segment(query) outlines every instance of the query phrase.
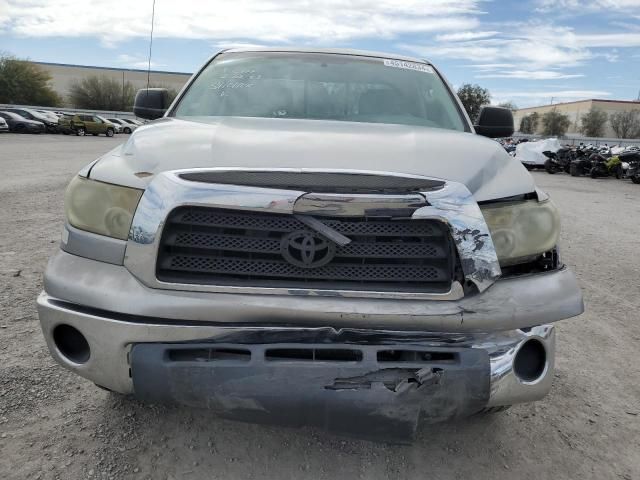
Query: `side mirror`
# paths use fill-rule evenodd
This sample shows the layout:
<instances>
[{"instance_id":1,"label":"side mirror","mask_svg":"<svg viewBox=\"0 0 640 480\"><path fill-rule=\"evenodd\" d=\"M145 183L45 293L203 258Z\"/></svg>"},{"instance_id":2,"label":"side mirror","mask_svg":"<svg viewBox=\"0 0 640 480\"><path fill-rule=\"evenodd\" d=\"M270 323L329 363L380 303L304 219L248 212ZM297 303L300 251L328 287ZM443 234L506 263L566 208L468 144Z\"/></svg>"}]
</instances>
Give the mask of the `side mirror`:
<instances>
[{"instance_id":1,"label":"side mirror","mask_svg":"<svg viewBox=\"0 0 640 480\"><path fill-rule=\"evenodd\" d=\"M135 98L133 111L136 116L143 118L152 120L162 117L165 113L169 105L167 89L161 88L139 89Z\"/></svg>"},{"instance_id":2,"label":"side mirror","mask_svg":"<svg viewBox=\"0 0 640 480\"><path fill-rule=\"evenodd\" d=\"M514 126L513 115L510 109L500 107L486 106L481 109L477 122L474 128L477 134L491 138L510 137L514 132Z\"/></svg>"}]
</instances>

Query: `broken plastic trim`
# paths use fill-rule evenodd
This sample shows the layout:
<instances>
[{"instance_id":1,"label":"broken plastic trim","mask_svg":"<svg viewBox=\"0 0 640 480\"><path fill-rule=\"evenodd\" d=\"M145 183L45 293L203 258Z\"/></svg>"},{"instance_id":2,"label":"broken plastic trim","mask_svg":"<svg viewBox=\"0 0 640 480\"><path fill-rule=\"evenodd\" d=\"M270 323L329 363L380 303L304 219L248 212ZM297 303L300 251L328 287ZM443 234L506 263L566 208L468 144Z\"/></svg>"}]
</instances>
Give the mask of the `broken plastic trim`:
<instances>
[{"instance_id":1,"label":"broken plastic trim","mask_svg":"<svg viewBox=\"0 0 640 480\"><path fill-rule=\"evenodd\" d=\"M390 368L376 371L364 375L344 378L336 378L333 384L324 388L331 390L348 390L371 389L373 383L381 383L389 390L397 393L405 391L413 386L420 388L424 386L434 385L438 385L444 371L440 368L433 368L411 369Z\"/></svg>"}]
</instances>

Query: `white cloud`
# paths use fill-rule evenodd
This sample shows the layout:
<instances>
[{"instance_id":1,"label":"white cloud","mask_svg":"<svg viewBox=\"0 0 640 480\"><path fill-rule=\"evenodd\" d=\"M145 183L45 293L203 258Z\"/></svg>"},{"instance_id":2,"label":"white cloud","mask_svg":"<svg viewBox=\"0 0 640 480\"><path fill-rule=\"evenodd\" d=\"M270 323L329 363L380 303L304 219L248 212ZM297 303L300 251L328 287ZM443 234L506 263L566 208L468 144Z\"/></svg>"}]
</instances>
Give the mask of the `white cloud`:
<instances>
[{"instance_id":1,"label":"white cloud","mask_svg":"<svg viewBox=\"0 0 640 480\"><path fill-rule=\"evenodd\" d=\"M632 13L636 9L640 8L640 0L537 0L537 10L542 12L555 11L561 11L574 13L577 12L592 12L603 11L608 12L615 11L619 11Z\"/></svg>"},{"instance_id":2,"label":"white cloud","mask_svg":"<svg viewBox=\"0 0 640 480\"><path fill-rule=\"evenodd\" d=\"M542 80L563 79L583 77L583 74L568 74L556 71L542 70L531 71L527 70L510 70L506 71L501 71L493 73L486 73L475 75L476 78L510 78L515 79L538 80Z\"/></svg>"},{"instance_id":3,"label":"white cloud","mask_svg":"<svg viewBox=\"0 0 640 480\"><path fill-rule=\"evenodd\" d=\"M570 69L582 66L588 61L600 57L614 63L619 57L619 49L640 47L640 32L584 33L569 27L536 21L505 25L506 29L503 33L485 32L492 35L483 37L481 32L476 32L480 37L474 38L475 32L460 34L444 34L436 37L436 42L430 42L424 45L416 44L401 44L397 47L428 57L451 58L472 61L473 68L477 70L476 78L507 78L533 80L545 80L577 78L585 75ZM611 49L605 52L599 49Z\"/></svg>"},{"instance_id":4,"label":"white cloud","mask_svg":"<svg viewBox=\"0 0 640 480\"><path fill-rule=\"evenodd\" d=\"M127 67L139 69L147 69L149 65L148 59L135 55L125 54L120 54L117 58L116 62L122 66ZM164 68L168 66L167 64L159 63L152 61L151 62L150 66L153 70L155 68Z\"/></svg>"},{"instance_id":5,"label":"white cloud","mask_svg":"<svg viewBox=\"0 0 640 480\"><path fill-rule=\"evenodd\" d=\"M449 33L436 36L436 41L442 42L455 41L466 41L492 37L501 33L497 31L480 31L476 32L468 31L466 32L461 32Z\"/></svg>"},{"instance_id":6,"label":"white cloud","mask_svg":"<svg viewBox=\"0 0 640 480\"><path fill-rule=\"evenodd\" d=\"M264 47L265 45L254 43L245 42L230 40L226 40L222 41L216 42L212 44L212 47L217 50L236 48L257 48Z\"/></svg>"},{"instance_id":7,"label":"white cloud","mask_svg":"<svg viewBox=\"0 0 640 480\"><path fill-rule=\"evenodd\" d=\"M366 0L309 0L294 2L287 0L249 0L230 2L204 2L196 0L183 0L179 2L157 2L155 32L156 37L204 39L248 38L259 43L302 41L325 43L361 38L391 38L408 33L461 31L478 28L481 0L430 0L427 5L422 0L381 0L377 2ZM149 36L151 9L151 1L110 0L106 2L93 2L89 8L84 0L58 0L54 2L43 0L0 0L4 3L10 32L27 37L84 36L124 40L135 37Z\"/></svg>"}]
</instances>

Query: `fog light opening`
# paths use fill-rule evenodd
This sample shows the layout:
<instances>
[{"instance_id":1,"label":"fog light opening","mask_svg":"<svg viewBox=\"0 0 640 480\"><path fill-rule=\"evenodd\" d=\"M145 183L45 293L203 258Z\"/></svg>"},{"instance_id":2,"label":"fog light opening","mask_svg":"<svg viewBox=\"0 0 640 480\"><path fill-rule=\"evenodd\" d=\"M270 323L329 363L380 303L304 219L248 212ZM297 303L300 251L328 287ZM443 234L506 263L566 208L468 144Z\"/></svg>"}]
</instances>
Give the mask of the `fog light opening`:
<instances>
[{"instance_id":1,"label":"fog light opening","mask_svg":"<svg viewBox=\"0 0 640 480\"><path fill-rule=\"evenodd\" d=\"M82 364L87 362L90 356L90 350L89 345L84 335L77 329L69 325L63 324L55 327L53 331L53 340L59 352L70 361L78 364Z\"/></svg>"},{"instance_id":2,"label":"fog light opening","mask_svg":"<svg viewBox=\"0 0 640 480\"><path fill-rule=\"evenodd\" d=\"M520 348L516 354L513 365L514 373L522 382L533 382L537 380L544 374L547 362L546 355L546 351L544 345L538 340L532 339L525 342Z\"/></svg>"}]
</instances>

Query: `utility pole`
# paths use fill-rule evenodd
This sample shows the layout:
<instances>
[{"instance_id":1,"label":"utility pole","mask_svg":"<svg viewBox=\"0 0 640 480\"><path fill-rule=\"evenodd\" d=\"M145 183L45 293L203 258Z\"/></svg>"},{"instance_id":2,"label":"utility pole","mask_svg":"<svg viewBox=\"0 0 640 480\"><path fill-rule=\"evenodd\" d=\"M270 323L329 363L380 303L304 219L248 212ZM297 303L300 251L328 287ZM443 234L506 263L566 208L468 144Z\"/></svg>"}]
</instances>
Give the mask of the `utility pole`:
<instances>
[{"instance_id":1,"label":"utility pole","mask_svg":"<svg viewBox=\"0 0 640 480\"><path fill-rule=\"evenodd\" d=\"M125 101L125 74L123 69L122 74L122 109L123 111L126 110Z\"/></svg>"}]
</instances>

